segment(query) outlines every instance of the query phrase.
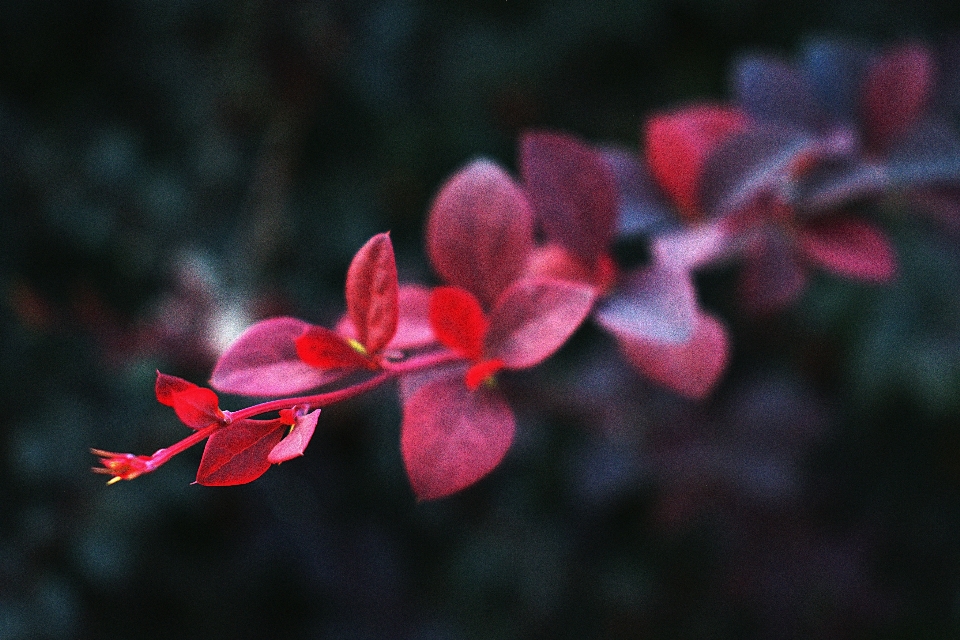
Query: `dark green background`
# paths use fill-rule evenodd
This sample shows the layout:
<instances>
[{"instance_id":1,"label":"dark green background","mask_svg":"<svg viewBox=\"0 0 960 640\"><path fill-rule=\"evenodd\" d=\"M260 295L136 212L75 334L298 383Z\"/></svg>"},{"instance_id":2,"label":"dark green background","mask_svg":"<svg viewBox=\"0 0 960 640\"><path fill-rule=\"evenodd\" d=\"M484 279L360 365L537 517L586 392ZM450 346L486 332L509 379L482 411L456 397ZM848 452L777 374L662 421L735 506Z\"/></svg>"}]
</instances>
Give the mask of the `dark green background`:
<instances>
[{"instance_id":1,"label":"dark green background","mask_svg":"<svg viewBox=\"0 0 960 640\"><path fill-rule=\"evenodd\" d=\"M202 383L210 373L216 341L257 318L283 313L328 323L342 310L342 283L350 256L371 234L391 229L403 279L432 282L420 243L430 197L450 172L480 154L513 168L518 131L544 126L633 147L644 114L693 101L724 99L733 56L760 49L791 57L809 36L842 36L883 46L909 37L945 45L960 22L955 3L568 0L372 1L0 1L0 604L0 638L544 638L955 638L960 633L960 241L894 199L866 210L891 231L903 265L898 283L878 290L819 275L798 307L772 319L745 318L734 301L734 267L702 276L701 297L729 324L735 348L731 370L711 400L693 404L651 387L623 365L608 337L588 326L547 366L502 380L519 416L518 440L502 467L474 488L437 503L416 504L403 473L398 446L399 409L392 388L325 411L307 455L237 489L190 486L201 450L191 451L151 476L108 488L90 472L89 446L147 454L186 435L183 426L151 397L155 368Z\"/></svg>"}]
</instances>

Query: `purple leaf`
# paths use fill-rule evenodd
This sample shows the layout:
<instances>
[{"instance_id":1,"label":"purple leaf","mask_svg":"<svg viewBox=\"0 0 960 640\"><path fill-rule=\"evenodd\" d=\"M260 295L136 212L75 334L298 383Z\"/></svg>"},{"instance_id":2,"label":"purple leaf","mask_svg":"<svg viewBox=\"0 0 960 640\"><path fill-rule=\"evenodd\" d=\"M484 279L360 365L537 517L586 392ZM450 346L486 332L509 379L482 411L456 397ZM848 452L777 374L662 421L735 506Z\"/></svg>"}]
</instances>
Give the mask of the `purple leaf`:
<instances>
[{"instance_id":1,"label":"purple leaf","mask_svg":"<svg viewBox=\"0 0 960 640\"><path fill-rule=\"evenodd\" d=\"M743 57L735 62L733 73L733 89L736 102L751 116L759 121L795 127L812 132L817 130L823 121L823 115L814 97L811 84L796 68L780 60L764 56L753 55Z\"/></svg>"},{"instance_id":2,"label":"purple leaf","mask_svg":"<svg viewBox=\"0 0 960 640\"><path fill-rule=\"evenodd\" d=\"M248 483L258 478L270 468L269 453L282 439L286 426L279 419L269 420L248 420L235 422L215 432L207 441L196 478L197 483L208 486L228 486Z\"/></svg>"},{"instance_id":3,"label":"purple leaf","mask_svg":"<svg viewBox=\"0 0 960 640\"><path fill-rule=\"evenodd\" d=\"M533 214L525 194L499 166L487 160L477 160L459 171L445 183L434 200L427 225L427 248L430 259L437 272L447 283L465 288L476 296L489 307L522 270L533 245Z\"/></svg>"},{"instance_id":4,"label":"purple leaf","mask_svg":"<svg viewBox=\"0 0 960 640\"><path fill-rule=\"evenodd\" d=\"M869 143L875 149L884 149L905 133L922 117L933 95L936 71L932 54L924 47L917 44L908 44L884 53L869 64L863 86L862 102L863 118Z\"/></svg>"},{"instance_id":5,"label":"purple leaf","mask_svg":"<svg viewBox=\"0 0 960 640\"><path fill-rule=\"evenodd\" d=\"M800 246L805 256L813 262L832 272L845 277L874 282L885 282L893 278L896 272L896 258L892 247L882 232L867 221L851 218L830 218L803 227L800 233Z\"/></svg>"},{"instance_id":6,"label":"purple leaf","mask_svg":"<svg viewBox=\"0 0 960 640\"><path fill-rule=\"evenodd\" d=\"M485 347L485 356L489 359L501 359L507 368L518 369L531 367L541 362L560 348L587 317L596 298L596 291L593 287L568 281L545 279L525 279L515 283L504 293L491 313Z\"/></svg>"},{"instance_id":7,"label":"purple leaf","mask_svg":"<svg viewBox=\"0 0 960 640\"><path fill-rule=\"evenodd\" d=\"M960 138L953 127L940 119L928 118L919 122L906 133L889 155L887 169L892 188L910 189L933 185L960 184Z\"/></svg>"},{"instance_id":8,"label":"purple leaf","mask_svg":"<svg viewBox=\"0 0 960 640\"><path fill-rule=\"evenodd\" d=\"M339 371L322 371L304 363L297 354L295 342L311 325L295 318L281 317L261 321L248 328L227 350L220 358L214 369L210 383L216 389L223 392L251 396L278 396L294 394L317 387L342 377L347 372Z\"/></svg>"},{"instance_id":9,"label":"purple leaf","mask_svg":"<svg viewBox=\"0 0 960 640\"><path fill-rule=\"evenodd\" d=\"M815 39L806 43L801 56L803 69L819 105L829 113L834 122L850 125L858 119L860 88L868 60L868 52L862 47L846 41L825 39Z\"/></svg>"},{"instance_id":10,"label":"purple leaf","mask_svg":"<svg viewBox=\"0 0 960 640\"><path fill-rule=\"evenodd\" d=\"M675 216L665 202L648 169L636 152L618 148L603 148L601 152L614 177L618 195L618 215L617 234L622 236L649 234L658 231L675 223Z\"/></svg>"},{"instance_id":11,"label":"purple leaf","mask_svg":"<svg viewBox=\"0 0 960 640\"><path fill-rule=\"evenodd\" d=\"M806 269L800 263L795 255L796 249L793 240L784 236L778 229L768 229L745 249L745 263L739 285L741 299L745 308L750 312L760 314L767 314L779 311L788 306L797 299L807 284Z\"/></svg>"},{"instance_id":12,"label":"purple leaf","mask_svg":"<svg viewBox=\"0 0 960 640\"><path fill-rule=\"evenodd\" d=\"M313 435L319 418L320 408L303 415L297 415L292 430L277 444L271 450L267 457L268 461L273 464L278 464L302 455Z\"/></svg>"},{"instance_id":13,"label":"purple leaf","mask_svg":"<svg viewBox=\"0 0 960 640\"><path fill-rule=\"evenodd\" d=\"M623 339L650 340L662 343L682 343L689 340L695 327L697 308L695 292L688 272L659 265L633 272L627 276L620 288L601 302L593 314L599 324L617 337Z\"/></svg>"},{"instance_id":14,"label":"purple leaf","mask_svg":"<svg viewBox=\"0 0 960 640\"><path fill-rule=\"evenodd\" d=\"M620 347L630 363L651 380L682 395L697 399L706 397L720 378L729 359L729 347L726 332L722 324L708 313L698 313L694 323L694 329L688 341L681 343L665 343L652 340L645 340L626 335L617 335Z\"/></svg>"},{"instance_id":15,"label":"purple leaf","mask_svg":"<svg viewBox=\"0 0 960 640\"><path fill-rule=\"evenodd\" d=\"M617 191L615 177L601 153L573 136L559 133L534 131L523 134L520 144L520 171L538 219L543 228L548 241L559 244L590 264L605 254L612 238L617 216Z\"/></svg>"},{"instance_id":16,"label":"purple leaf","mask_svg":"<svg viewBox=\"0 0 960 640\"><path fill-rule=\"evenodd\" d=\"M472 392L467 389L461 375L438 378L420 387L404 405L401 432L401 452L412 487L418 499L429 500L444 497L470 486L489 473L501 462L512 442L515 426L513 412L496 390L481 388Z\"/></svg>"},{"instance_id":17,"label":"purple leaf","mask_svg":"<svg viewBox=\"0 0 960 640\"><path fill-rule=\"evenodd\" d=\"M653 239L652 251L655 264L681 272L697 269L726 257L732 251L730 232L727 225L717 221L693 226L687 226L675 231L660 234Z\"/></svg>"}]
</instances>

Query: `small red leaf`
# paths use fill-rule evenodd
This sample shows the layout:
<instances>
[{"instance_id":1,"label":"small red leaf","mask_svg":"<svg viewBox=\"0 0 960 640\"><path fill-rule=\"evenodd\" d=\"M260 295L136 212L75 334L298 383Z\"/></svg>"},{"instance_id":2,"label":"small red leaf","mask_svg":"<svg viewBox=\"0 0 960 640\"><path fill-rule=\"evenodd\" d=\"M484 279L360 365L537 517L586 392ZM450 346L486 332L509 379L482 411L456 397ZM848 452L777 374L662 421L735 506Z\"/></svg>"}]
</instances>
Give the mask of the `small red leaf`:
<instances>
[{"instance_id":1,"label":"small red leaf","mask_svg":"<svg viewBox=\"0 0 960 640\"><path fill-rule=\"evenodd\" d=\"M654 381L682 395L697 399L706 397L720 378L729 359L728 339L723 325L709 314L701 313L692 336L688 342L680 344L663 343L619 338L620 346L629 361L642 373Z\"/></svg>"},{"instance_id":2,"label":"small red leaf","mask_svg":"<svg viewBox=\"0 0 960 640\"><path fill-rule=\"evenodd\" d=\"M594 287L573 282L548 279L527 279L516 282L504 292L491 314L484 353L489 357L502 360L506 368L517 369L532 367L556 352L576 330L589 314L597 295Z\"/></svg>"},{"instance_id":3,"label":"small red leaf","mask_svg":"<svg viewBox=\"0 0 960 640\"><path fill-rule=\"evenodd\" d=\"M482 388L472 392L467 389L459 375L436 379L422 387L405 403L401 431L401 453L415 494L422 500L442 498L470 486L492 471L501 462L512 442L515 429L514 417L510 408L496 391Z\"/></svg>"},{"instance_id":4,"label":"small red leaf","mask_svg":"<svg viewBox=\"0 0 960 640\"><path fill-rule=\"evenodd\" d=\"M875 148L882 149L898 138L919 120L932 98L936 73L934 61L929 51L920 45L912 44L888 52L877 59L869 66L863 88L862 109L869 142Z\"/></svg>"},{"instance_id":5,"label":"small red leaf","mask_svg":"<svg viewBox=\"0 0 960 640\"><path fill-rule=\"evenodd\" d=\"M186 425L194 429L201 429L224 419L224 415L218 406L218 397L213 391L207 388L193 387L173 395L173 407L179 419Z\"/></svg>"},{"instance_id":6,"label":"small red leaf","mask_svg":"<svg viewBox=\"0 0 960 640\"><path fill-rule=\"evenodd\" d=\"M309 365L322 370L334 370L338 369L353 370L365 368L375 368L375 364L371 360L349 344L345 338L331 330L317 326L312 326L299 337L295 341L296 352L302 361Z\"/></svg>"},{"instance_id":7,"label":"small red leaf","mask_svg":"<svg viewBox=\"0 0 960 640\"><path fill-rule=\"evenodd\" d=\"M539 131L524 133L520 143L520 172L538 220L544 229L548 241L561 245L589 264L605 254L612 239L617 216L618 200L616 177L600 151L567 134Z\"/></svg>"},{"instance_id":8,"label":"small red leaf","mask_svg":"<svg viewBox=\"0 0 960 640\"><path fill-rule=\"evenodd\" d=\"M808 224L800 232L800 247L809 260L838 275L873 282L886 282L893 278L896 272L896 260L893 248L880 230L864 220L842 218L818 221L814 224Z\"/></svg>"},{"instance_id":9,"label":"small red leaf","mask_svg":"<svg viewBox=\"0 0 960 640\"><path fill-rule=\"evenodd\" d=\"M174 406L174 396L188 389L197 388L197 385L184 379L157 371L157 377L155 383L155 394L157 399L161 404L172 407Z\"/></svg>"},{"instance_id":10,"label":"small red leaf","mask_svg":"<svg viewBox=\"0 0 960 640\"><path fill-rule=\"evenodd\" d=\"M746 128L749 120L744 113L736 109L713 105L696 105L670 113L655 115L647 121L644 133L647 163L655 179L661 187L676 203L682 216L689 220L701 218L702 214L699 193L702 173L705 163L711 152L727 139Z\"/></svg>"},{"instance_id":11,"label":"small red leaf","mask_svg":"<svg viewBox=\"0 0 960 640\"><path fill-rule=\"evenodd\" d=\"M478 300L467 291L458 287L436 287L431 296L429 314L431 325L438 341L445 346L471 360L481 359L483 352L483 341L488 329L489 322Z\"/></svg>"},{"instance_id":12,"label":"small red leaf","mask_svg":"<svg viewBox=\"0 0 960 640\"><path fill-rule=\"evenodd\" d=\"M224 415L218 406L218 397L212 390L200 387L181 378L164 374L158 371L155 386L156 397L161 404L172 407L180 420L186 425L194 429L203 428L224 419Z\"/></svg>"},{"instance_id":13,"label":"small red leaf","mask_svg":"<svg viewBox=\"0 0 960 640\"><path fill-rule=\"evenodd\" d=\"M308 323L291 317L278 317L258 322L247 329L227 350L219 359L213 371L210 383L215 389L227 393L252 396L279 396L295 394L326 384L344 375L345 371L322 371L304 362L297 353L295 341L312 326Z\"/></svg>"},{"instance_id":14,"label":"small red leaf","mask_svg":"<svg viewBox=\"0 0 960 640\"><path fill-rule=\"evenodd\" d=\"M277 464L302 455L314 433L320 413L320 408L304 415L296 415L292 431L269 452L268 459L270 463Z\"/></svg>"},{"instance_id":15,"label":"small red leaf","mask_svg":"<svg viewBox=\"0 0 960 640\"><path fill-rule=\"evenodd\" d=\"M493 376L505 366L503 361L499 359L491 359L482 361L470 367L465 374L465 381L467 388L471 391L477 390L479 386Z\"/></svg>"},{"instance_id":16,"label":"small red leaf","mask_svg":"<svg viewBox=\"0 0 960 640\"><path fill-rule=\"evenodd\" d=\"M248 420L235 422L215 432L207 441L196 478L197 483L208 486L228 486L248 483L260 477L270 466L268 456L271 451L282 439L286 426L279 419L271 420Z\"/></svg>"},{"instance_id":17,"label":"small red leaf","mask_svg":"<svg viewBox=\"0 0 960 640\"><path fill-rule=\"evenodd\" d=\"M382 233L373 237L357 252L348 270L346 281L346 295L347 311L357 331L359 341L371 354L382 350L396 333L399 313L397 272L393 248L388 234Z\"/></svg>"},{"instance_id":18,"label":"small red leaf","mask_svg":"<svg viewBox=\"0 0 960 640\"><path fill-rule=\"evenodd\" d=\"M427 225L427 250L433 267L447 283L465 288L489 306L521 271L533 246L533 215L526 196L507 173L497 165L487 160L477 160L459 171L445 183L434 200Z\"/></svg>"}]
</instances>

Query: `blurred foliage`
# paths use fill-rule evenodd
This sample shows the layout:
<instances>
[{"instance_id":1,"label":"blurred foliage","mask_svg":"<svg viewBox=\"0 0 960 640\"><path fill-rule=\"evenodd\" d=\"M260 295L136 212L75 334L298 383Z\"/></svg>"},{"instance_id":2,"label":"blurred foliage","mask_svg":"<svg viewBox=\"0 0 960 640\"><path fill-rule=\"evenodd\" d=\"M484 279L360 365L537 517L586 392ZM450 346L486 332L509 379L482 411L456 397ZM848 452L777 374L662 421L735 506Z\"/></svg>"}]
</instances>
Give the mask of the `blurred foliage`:
<instances>
[{"instance_id":1,"label":"blurred foliage","mask_svg":"<svg viewBox=\"0 0 960 640\"><path fill-rule=\"evenodd\" d=\"M877 214L894 233L903 277L891 288L873 289L820 276L797 310L771 319L744 318L734 305L731 273L708 273L701 282L704 300L730 323L736 349L732 370L713 399L695 405L650 387L612 358L613 344L589 326L553 361L533 373L504 379L521 419L517 445L498 472L461 495L436 503L415 504L400 463L396 398L385 392L326 411L307 456L273 470L252 485L226 489L190 486L199 450L154 476L106 489L89 470L88 446L148 453L177 437L178 421L151 397L154 368L203 382L219 349L254 319L285 312L319 322L336 317L348 259L369 235L390 228L404 279L430 280L419 240L430 197L446 175L475 155L488 155L511 167L517 132L531 126L566 129L590 139L635 146L639 123L650 110L724 97L729 59L748 48L791 54L810 34L827 32L881 43L913 36L941 43L960 22L957 3L653 0L287 1L5 0L0 2L0 390L5 410L0 435L0 638L634 638L952 638L960 634L960 312L960 240L897 201Z\"/></svg>"}]
</instances>

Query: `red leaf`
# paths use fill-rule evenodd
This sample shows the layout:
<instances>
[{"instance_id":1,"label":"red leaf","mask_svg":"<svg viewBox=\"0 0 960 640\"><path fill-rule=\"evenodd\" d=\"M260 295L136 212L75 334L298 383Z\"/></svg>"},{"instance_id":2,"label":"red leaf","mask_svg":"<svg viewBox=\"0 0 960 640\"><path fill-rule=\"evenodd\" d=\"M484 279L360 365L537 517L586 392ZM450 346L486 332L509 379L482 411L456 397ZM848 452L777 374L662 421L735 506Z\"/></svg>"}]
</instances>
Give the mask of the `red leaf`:
<instances>
[{"instance_id":1,"label":"red leaf","mask_svg":"<svg viewBox=\"0 0 960 640\"><path fill-rule=\"evenodd\" d=\"M155 386L155 393L159 403L172 407L180 420L188 426L194 429L200 429L218 421L223 420L224 416L218 405L218 398L212 390L200 387L184 379L162 373L158 371Z\"/></svg>"},{"instance_id":2,"label":"red leaf","mask_svg":"<svg viewBox=\"0 0 960 640\"><path fill-rule=\"evenodd\" d=\"M618 194L615 176L600 151L569 135L542 131L534 131L523 134L520 145L520 172L538 219L542 225L548 240L561 245L589 264L605 254L611 241L617 217Z\"/></svg>"},{"instance_id":3,"label":"red leaf","mask_svg":"<svg viewBox=\"0 0 960 640\"><path fill-rule=\"evenodd\" d=\"M312 326L308 323L291 317L278 317L258 322L247 329L227 350L219 359L213 371L210 383L217 390L227 393L252 396L279 396L295 394L323 385L344 375L344 371L322 371L304 362L297 353L295 341Z\"/></svg>"},{"instance_id":4,"label":"red leaf","mask_svg":"<svg viewBox=\"0 0 960 640\"><path fill-rule=\"evenodd\" d=\"M307 364L322 370L333 370L337 369L354 370L364 368L375 368L375 364L367 357L358 351L348 343L346 338L326 328L317 326L312 326L295 340L296 351L301 360Z\"/></svg>"},{"instance_id":5,"label":"red leaf","mask_svg":"<svg viewBox=\"0 0 960 640\"><path fill-rule=\"evenodd\" d=\"M688 219L699 219L702 215L699 191L704 165L711 152L724 141L747 127L748 119L744 113L736 109L712 105L696 105L670 113L655 115L647 121L645 131L646 158L654 178L677 205L681 214Z\"/></svg>"},{"instance_id":6,"label":"red leaf","mask_svg":"<svg viewBox=\"0 0 960 640\"><path fill-rule=\"evenodd\" d=\"M596 289L590 286L567 281L544 279L526 279L517 282L504 292L491 314L484 352L488 358L502 360L506 368L517 369L532 367L547 358L560 348L587 317L596 298Z\"/></svg>"},{"instance_id":7,"label":"red leaf","mask_svg":"<svg viewBox=\"0 0 960 640\"><path fill-rule=\"evenodd\" d=\"M235 422L215 432L207 441L196 478L197 483L208 486L228 486L248 483L260 477L270 466L268 456L271 451L282 439L286 426L279 419L271 420L248 420Z\"/></svg>"},{"instance_id":8,"label":"red leaf","mask_svg":"<svg viewBox=\"0 0 960 640\"><path fill-rule=\"evenodd\" d=\"M461 376L449 376L426 383L405 403L401 431L401 453L415 494L422 500L441 498L468 487L489 473L501 462L512 442L515 426L513 413L502 397L495 391L482 388L474 392L468 391Z\"/></svg>"},{"instance_id":9,"label":"red leaf","mask_svg":"<svg viewBox=\"0 0 960 640\"><path fill-rule=\"evenodd\" d=\"M503 361L499 359L493 359L489 360L484 360L470 367L465 374L465 384L470 391L475 391L483 383L493 376L505 366Z\"/></svg>"},{"instance_id":10,"label":"red leaf","mask_svg":"<svg viewBox=\"0 0 960 640\"><path fill-rule=\"evenodd\" d=\"M197 388L197 385L184 379L157 371L157 377L155 383L155 394L157 399L161 404L172 407L174 406L174 396L188 389Z\"/></svg>"},{"instance_id":11,"label":"red leaf","mask_svg":"<svg viewBox=\"0 0 960 640\"><path fill-rule=\"evenodd\" d=\"M800 232L800 247L808 259L833 273L851 278L875 282L885 282L893 278L896 272L896 260L894 250L880 229L863 220L843 218L818 221L814 224L807 224Z\"/></svg>"},{"instance_id":12,"label":"red leaf","mask_svg":"<svg viewBox=\"0 0 960 640\"><path fill-rule=\"evenodd\" d=\"M868 140L872 147L882 149L898 138L919 120L928 105L933 93L936 70L930 51L920 45L912 44L888 52L877 59L869 66L863 88L863 114Z\"/></svg>"},{"instance_id":13,"label":"red leaf","mask_svg":"<svg viewBox=\"0 0 960 640\"><path fill-rule=\"evenodd\" d=\"M371 238L356 254L348 270L346 281L346 295L347 311L358 333L359 342L372 354L382 350L396 333L399 313L397 269L392 244L388 234L382 233Z\"/></svg>"},{"instance_id":14,"label":"red leaf","mask_svg":"<svg viewBox=\"0 0 960 640\"><path fill-rule=\"evenodd\" d=\"M525 194L502 168L488 160L477 160L461 170L448 180L436 196L431 209L427 226L427 250L435 270L447 283L465 288L490 307L498 296L521 271L533 246L533 215Z\"/></svg>"},{"instance_id":15,"label":"red leaf","mask_svg":"<svg viewBox=\"0 0 960 640\"><path fill-rule=\"evenodd\" d=\"M684 396L699 399L707 396L721 376L729 359L729 344L723 325L709 314L700 313L692 338L688 342L677 344L619 338L619 343L628 360L642 373L654 381Z\"/></svg>"},{"instance_id":16,"label":"red leaf","mask_svg":"<svg viewBox=\"0 0 960 640\"><path fill-rule=\"evenodd\" d=\"M488 329L489 322L477 299L466 290L456 287L436 287L431 296L429 314L431 325L438 341L445 346L471 360L479 360L483 354L483 341Z\"/></svg>"},{"instance_id":17,"label":"red leaf","mask_svg":"<svg viewBox=\"0 0 960 640\"><path fill-rule=\"evenodd\" d=\"M271 450L267 458L270 463L277 464L302 455L314 432L319 418L320 408L304 415L296 415L292 431Z\"/></svg>"},{"instance_id":18,"label":"red leaf","mask_svg":"<svg viewBox=\"0 0 960 640\"><path fill-rule=\"evenodd\" d=\"M429 289L419 285L401 285L399 289L398 299L399 303L399 313L396 333L385 348L402 350L413 349L429 345L436 341L429 319L429 302L431 293ZM358 339L358 335L353 323L349 316L345 314L336 325L335 331L344 337Z\"/></svg>"}]
</instances>

